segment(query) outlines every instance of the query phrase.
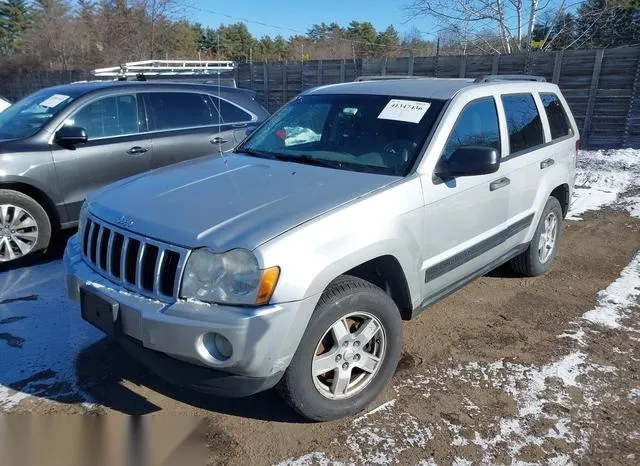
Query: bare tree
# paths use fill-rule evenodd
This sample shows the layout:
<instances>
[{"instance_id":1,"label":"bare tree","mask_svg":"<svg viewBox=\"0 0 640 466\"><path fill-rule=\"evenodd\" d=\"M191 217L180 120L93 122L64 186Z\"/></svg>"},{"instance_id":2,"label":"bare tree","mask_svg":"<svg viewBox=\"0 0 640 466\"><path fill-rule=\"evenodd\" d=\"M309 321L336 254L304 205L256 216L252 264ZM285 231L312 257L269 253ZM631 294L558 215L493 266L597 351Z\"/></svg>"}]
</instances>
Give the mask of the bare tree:
<instances>
[{"instance_id":1,"label":"bare tree","mask_svg":"<svg viewBox=\"0 0 640 466\"><path fill-rule=\"evenodd\" d=\"M463 31L470 36L479 34L482 30L491 29L497 31L500 37L500 53L510 53L530 48L537 15L541 11L549 6L549 2L541 5L538 0L415 0L408 8L411 16L429 16L435 18L443 29L450 29L455 28L459 31ZM523 35L523 30L526 23L526 34Z\"/></svg>"}]
</instances>

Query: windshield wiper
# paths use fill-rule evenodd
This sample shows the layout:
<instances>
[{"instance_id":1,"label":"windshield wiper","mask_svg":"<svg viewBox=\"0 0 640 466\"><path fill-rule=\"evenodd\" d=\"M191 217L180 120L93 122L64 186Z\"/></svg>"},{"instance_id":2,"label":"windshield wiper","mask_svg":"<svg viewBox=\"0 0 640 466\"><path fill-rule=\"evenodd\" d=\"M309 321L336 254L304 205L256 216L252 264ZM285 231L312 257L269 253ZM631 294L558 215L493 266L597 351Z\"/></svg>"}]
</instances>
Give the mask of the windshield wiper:
<instances>
[{"instance_id":1,"label":"windshield wiper","mask_svg":"<svg viewBox=\"0 0 640 466\"><path fill-rule=\"evenodd\" d=\"M342 168L342 162L314 158L308 155L295 155L281 154L277 154L273 157L278 160L291 162L325 167L334 168Z\"/></svg>"}]
</instances>

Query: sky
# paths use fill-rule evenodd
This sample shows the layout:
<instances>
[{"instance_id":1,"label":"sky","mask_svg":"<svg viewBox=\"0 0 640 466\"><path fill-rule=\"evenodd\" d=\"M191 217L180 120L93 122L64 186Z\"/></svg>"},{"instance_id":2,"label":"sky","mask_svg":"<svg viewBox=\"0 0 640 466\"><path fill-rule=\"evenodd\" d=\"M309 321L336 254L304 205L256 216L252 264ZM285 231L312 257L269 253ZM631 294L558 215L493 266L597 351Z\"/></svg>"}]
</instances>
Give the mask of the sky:
<instances>
[{"instance_id":1,"label":"sky","mask_svg":"<svg viewBox=\"0 0 640 466\"><path fill-rule=\"evenodd\" d=\"M305 33L314 24L324 22L328 23L335 22L346 27L352 20L369 21L380 31L393 24L401 35L415 28L423 32L423 39L430 39L435 35L432 21L426 18L407 22L409 16L405 8L412 0L277 0L242 0L235 2L208 0L187 0L182 4L184 13L189 19L205 26L217 26L222 23L227 24L247 20L246 25L254 36L274 35L281 34L286 38L299 33ZM279 26L281 29L271 27L264 24Z\"/></svg>"}]
</instances>

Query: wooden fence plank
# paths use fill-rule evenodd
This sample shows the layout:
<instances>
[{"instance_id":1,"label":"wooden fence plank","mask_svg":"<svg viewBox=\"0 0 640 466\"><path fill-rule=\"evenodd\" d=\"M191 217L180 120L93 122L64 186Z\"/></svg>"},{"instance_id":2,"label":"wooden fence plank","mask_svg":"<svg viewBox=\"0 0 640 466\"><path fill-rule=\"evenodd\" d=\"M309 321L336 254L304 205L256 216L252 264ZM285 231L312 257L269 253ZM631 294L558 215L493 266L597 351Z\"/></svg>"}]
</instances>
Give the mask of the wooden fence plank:
<instances>
[{"instance_id":1,"label":"wooden fence plank","mask_svg":"<svg viewBox=\"0 0 640 466\"><path fill-rule=\"evenodd\" d=\"M634 123L640 125L640 52L639 50L632 93L629 99L628 109L622 143L623 147L626 147L629 143Z\"/></svg>"},{"instance_id":2,"label":"wooden fence plank","mask_svg":"<svg viewBox=\"0 0 640 466\"><path fill-rule=\"evenodd\" d=\"M596 94L597 92L600 75L604 53L604 49L598 49L596 52L591 81L588 102L583 126L582 137L588 144L590 127L594 108Z\"/></svg>"}]
</instances>

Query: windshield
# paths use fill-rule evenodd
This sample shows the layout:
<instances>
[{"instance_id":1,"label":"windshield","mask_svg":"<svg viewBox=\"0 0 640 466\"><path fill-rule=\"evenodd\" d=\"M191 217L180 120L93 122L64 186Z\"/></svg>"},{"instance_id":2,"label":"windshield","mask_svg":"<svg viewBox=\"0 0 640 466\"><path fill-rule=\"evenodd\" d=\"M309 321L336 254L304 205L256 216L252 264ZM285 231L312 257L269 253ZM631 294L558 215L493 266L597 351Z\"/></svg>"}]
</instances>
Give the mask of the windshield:
<instances>
[{"instance_id":1,"label":"windshield","mask_svg":"<svg viewBox=\"0 0 640 466\"><path fill-rule=\"evenodd\" d=\"M443 101L373 95L335 95L325 94L300 96L283 108L249 138L238 150L247 152L251 155L349 170L404 176L410 171L443 105Z\"/></svg>"},{"instance_id":2,"label":"windshield","mask_svg":"<svg viewBox=\"0 0 640 466\"><path fill-rule=\"evenodd\" d=\"M0 138L5 139L18 139L28 137L36 133L52 118L73 101L76 96L61 93L53 89L45 89L30 95L12 105L0 114Z\"/></svg>"}]
</instances>

